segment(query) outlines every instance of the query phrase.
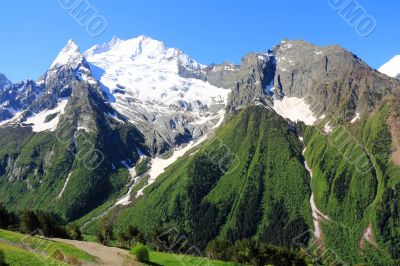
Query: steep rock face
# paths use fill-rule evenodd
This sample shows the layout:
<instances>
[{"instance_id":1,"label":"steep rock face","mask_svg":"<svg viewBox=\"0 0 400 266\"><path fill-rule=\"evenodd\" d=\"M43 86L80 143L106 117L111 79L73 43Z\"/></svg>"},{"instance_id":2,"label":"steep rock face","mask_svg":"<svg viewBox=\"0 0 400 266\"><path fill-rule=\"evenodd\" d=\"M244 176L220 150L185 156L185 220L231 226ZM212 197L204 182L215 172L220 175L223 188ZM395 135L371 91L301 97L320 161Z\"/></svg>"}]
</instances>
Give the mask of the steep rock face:
<instances>
[{"instance_id":1,"label":"steep rock face","mask_svg":"<svg viewBox=\"0 0 400 266\"><path fill-rule=\"evenodd\" d=\"M268 97L272 95L273 81L275 73L275 58L273 53L260 54L250 53L242 59L241 65L239 66L227 63L220 65L210 65L207 69L208 82L217 86L223 86L232 90L229 96L227 106L228 111L231 112L245 107L253 103L255 99L262 100L268 100Z\"/></svg>"},{"instance_id":2,"label":"steep rock face","mask_svg":"<svg viewBox=\"0 0 400 266\"><path fill-rule=\"evenodd\" d=\"M27 118L36 114L44 110L50 110L55 108L61 100L66 99L71 96L72 89L78 83L83 80L89 84L94 85L98 83L91 76L88 64L80 52L76 44L70 41L61 51L56 59L48 71L36 81L29 80L11 85L6 89L0 90L0 103L2 103L0 110L0 120L4 121L19 115L19 121L23 122Z\"/></svg>"},{"instance_id":3,"label":"steep rock face","mask_svg":"<svg viewBox=\"0 0 400 266\"><path fill-rule=\"evenodd\" d=\"M371 68L355 55L338 46L319 47L303 41L282 41L274 50L276 57L276 63L275 88L285 95L292 97L297 97L302 98L311 97L314 103L321 105L321 109L330 113L337 113L344 118L348 112L353 114L356 110L363 111L372 111L383 98L391 93L400 91L400 83L393 79L391 79Z\"/></svg>"},{"instance_id":4,"label":"steep rock face","mask_svg":"<svg viewBox=\"0 0 400 266\"><path fill-rule=\"evenodd\" d=\"M80 53L79 48L73 41L69 41L65 47L60 52L48 71L36 81L29 80L13 84L9 84L0 91L0 121L8 120L13 117L19 112L23 112L21 119L22 122L28 117L47 109L51 109L55 108L60 100L68 98L71 95L72 89L79 81L84 80L91 85L98 83L91 77L91 73L88 64L82 54Z\"/></svg>"},{"instance_id":5,"label":"steep rock face","mask_svg":"<svg viewBox=\"0 0 400 266\"><path fill-rule=\"evenodd\" d=\"M208 82L215 86L225 88L233 88L236 81L240 79L240 65L236 65L228 62L224 62L223 64L213 64L205 68Z\"/></svg>"},{"instance_id":6,"label":"steep rock face","mask_svg":"<svg viewBox=\"0 0 400 266\"><path fill-rule=\"evenodd\" d=\"M265 54L250 54L244 57L240 66L227 63L219 65L212 65L206 68L207 80L214 85L232 89L227 105L229 112L242 108L260 101L274 108L284 109L286 110L277 110L279 114L285 113L292 114L297 111L293 108L307 107L315 118L310 121L314 121L326 114L334 115L341 120L351 120L355 113L370 112L388 95L400 92L400 83L382 74L371 68L355 55L338 46L321 47L302 41L289 41L285 40Z\"/></svg>"},{"instance_id":7,"label":"steep rock face","mask_svg":"<svg viewBox=\"0 0 400 266\"><path fill-rule=\"evenodd\" d=\"M7 85L0 90L0 123L9 119L15 116L15 114L22 111L30 106L34 101L40 97L44 89L44 87L31 80L21 82L14 84L9 83L11 82L6 83Z\"/></svg>"},{"instance_id":8,"label":"steep rock face","mask_svg":"<svg viewBox=\"0 0 400 266\"><path fill-rule=\"evenodd\" d=\"M45 92L43 96L35 102L31 108L32 112L37 112L49 108L54 108L58 100L70 97L73 89L78 83L87 84L87 86L92 86L100 92L101 90L93 77L88 64L85 58L81 53L78 46L74 42L70 40L60 52L48 71L39 79L38 84L44 84L45 88Z\"/></svg>"}]
</instances>

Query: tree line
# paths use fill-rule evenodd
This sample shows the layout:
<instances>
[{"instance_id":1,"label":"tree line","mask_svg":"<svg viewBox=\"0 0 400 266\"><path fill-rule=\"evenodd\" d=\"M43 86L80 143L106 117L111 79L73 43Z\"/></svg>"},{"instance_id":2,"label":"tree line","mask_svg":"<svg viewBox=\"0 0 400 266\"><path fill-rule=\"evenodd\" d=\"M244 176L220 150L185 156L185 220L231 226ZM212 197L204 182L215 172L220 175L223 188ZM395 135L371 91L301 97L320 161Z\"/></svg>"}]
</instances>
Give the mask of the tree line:
<instances>
[{"instance_id":1,"label":"tree line","mask_svg":"<svg viewBox=\"0 0 400 266\"><path fill-rule=\"evenodd\" d=\"M242 264L251 265L293 265L304 266L312 264L312 259L307 252L298 248L290 248L273 245L265 242L248 239L239 240L233 243L227 240L221 240L217 239L210 241L204 250L198 250L189 239L176 230L162 228L154 231L150 234L145 234L139 230L136 226L129 225L124 231L120 232L115 235L113 231L113 225L111 221L106 218L101 221L101 224L96 235L97 241L106 245L115 245L124 248L132 249L131 253L137 256L140 261L146 262L147 255L145 249L178 254L207 257L214 260L231 261Z\"/></svg>"},{"instance_id":2,"label":"tree line","mask_svg":"<svg viewBox=\"0 0 400 266\"><path fill-rule=\"evenodd\" d=\"M19 231L25 234L30 234L41 235L47 237L52 237L67 238L76 240L80 240L82 237L81 233L78 227L73 224L67 226L61 217L53 213L49 213L42 211L24 210L17 212L9 211L0 201L0 228L15 231Z\"/></svg>"},{"instance_id":3,"label":"tree line","mask_svg":"<svg viewBox=\"0 0 400 266\"><path fill-rule=\"evenodd\" d=\"M235 244L225 240L213 240L208 243L205 253L208 258L226 261L232 261L237 263L255 265L292 265L305 266L311 264L311 259L306 252L299 249L291 249L249 239L236 240Z\"/></svg>"}]
</instances>

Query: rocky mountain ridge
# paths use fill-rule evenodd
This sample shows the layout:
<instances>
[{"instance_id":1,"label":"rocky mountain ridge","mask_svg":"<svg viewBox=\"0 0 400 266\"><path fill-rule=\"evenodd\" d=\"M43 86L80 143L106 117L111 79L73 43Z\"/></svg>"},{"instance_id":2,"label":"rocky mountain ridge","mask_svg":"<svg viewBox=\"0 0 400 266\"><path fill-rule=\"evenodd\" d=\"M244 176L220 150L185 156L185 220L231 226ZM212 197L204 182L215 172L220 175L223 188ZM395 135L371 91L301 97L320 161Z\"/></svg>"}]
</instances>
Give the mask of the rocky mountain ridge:
<instances>
[{"instance_id":1,"label":"rocky mountain ridge","mask_svg":"<svg viewBox=\"0 0 400 266\"><path fill-rule=\"evenodd\" d=\"M203 248L211 240L221 237L233 242L242 238L253 237L270 243L291 246L293 238L305 231L308 238L318 235L317 241L336 251L354 264L360 262L359 252L374 242L386 256L398 259L398 192L398 135L400 82L371 68L355 55L338 46L319 47L301 40L285 40L266 52L246 54L239 66L228 62L207 66L201 65L181 51L145 36L127 40L114 39L107 43L95 46L82 53L72 40L67 43L48 70L36 81L30 80L14 84L0 74L0 199L13 210L27 208L55 211L67 221L76 221L88 232L97 228L99 217L111 217L119 230L131 224L145 226L148 231L166 224L178 227ZM365 159L368 171L361 173L355 164L359 157ZM314 218L317 209L330 219ZM374 238L362 237L366 229ZM364 238L362 247L356 246Z\"/></svg>"},{"instance_id":2,"label":"rocky mountain ridge","mask_svg":"<svg viewBox=\"0 0 400 266\"><path fill-rule=\"evenodd\" d=\"M145 36L140 36L129 40L114 38L108 43L97 45L82 53L73 41L69 41L59 54L47 72L36 81L28 81L12 84L1 75L0 106L0 133L9 134L16 128L26 131L26 138L34 136L35 143L27 149L25 141L20 143L16 152L7 151L1 155L4 178L29 183L28 193L35 193L34 181L41 182L46 173L52 172L47 163L56 146L50 144L42 151L35 151L34 145L45 145L43 140L35 140L45 135L54 137L61 132L67 131L68 143L75 143L79 137L91 139L94 148L105 156L100 182L109 182L107 195L118 192L129 182L109 180L104 176L110 176L123 169L133 173L134 166L142 156L152 157L152 163L168 166L172 164L183 147L193 147L196 142L205 141L209 133L248 106L260 105L287 119L290 125L298 121L310 125L326 124L330 127L359 120L362 115L370 114L388 95L397 95L400 90L399 82L371 68L355 55L338 46L319 47L301 40L291 41L286 40L264 53L251 53L245 56L239 66L228 62L206 66L200 64L178 49L166 47L163 43ZM39 155L40 160L32 160L26 155L26 162L22 163L21 156L28 151ZM153 164L151 183L164 171ZM62 174L61 179L65 180L78 162L72 163L68 161L67 173ZM59 156L64 159L79 154L79 145L68 155ZM91 192L80 192L86 199L95 193L93 186ZM90 208L80 206L79 214L87 212ZM53 190L60 190L65 186L58 184ZM167 164L163 159L172 155ZM118 152L110 147L118 147ZM67 185L65 193L70 193ZM92 206L101 203L103 198Z\"/></svg>"}]
</instances>

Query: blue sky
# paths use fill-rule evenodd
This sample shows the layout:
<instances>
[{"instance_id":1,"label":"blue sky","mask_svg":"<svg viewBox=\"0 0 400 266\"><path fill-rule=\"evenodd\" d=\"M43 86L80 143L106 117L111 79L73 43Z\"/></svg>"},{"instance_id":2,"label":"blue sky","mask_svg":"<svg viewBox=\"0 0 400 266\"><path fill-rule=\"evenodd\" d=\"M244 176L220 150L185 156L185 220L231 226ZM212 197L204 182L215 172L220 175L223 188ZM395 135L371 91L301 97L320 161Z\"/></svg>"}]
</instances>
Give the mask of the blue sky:
<instances>
[{"instance_id":1,"label":"blue sky","mask_svg":"<svg viewBox=\"0 0 400 266\"><path fill-rule=\"evenodd\" d=\"M319 45L339 44L355 53L373 67L377 68L396 54L400 54L399 14L400 8L400 1L396 0L379 1L373 0L357 0L361 5L377 22L376 30L367 37L362 37L340 17L338 13L329 6L328 2L341 0L274 0L233 0L229 1L221 0L114 0L87 0L107 21L108 25L104 33L94 38L58 3L77 0L48 0L44 1L4 0L1 2L0 31L1 35L0 50L0 73L5 73L13 82L29 78L35 79L41 74L45 72L60 50L69 39L73 39L83 51L96 44L108 41L115 35L125 39L144 34L163 41L170 47L178 47L203 64L218 63L226 60L239 63L242 56L251 51L265 51L284 39L303 39Z\"/></svg>"}]
</instances>

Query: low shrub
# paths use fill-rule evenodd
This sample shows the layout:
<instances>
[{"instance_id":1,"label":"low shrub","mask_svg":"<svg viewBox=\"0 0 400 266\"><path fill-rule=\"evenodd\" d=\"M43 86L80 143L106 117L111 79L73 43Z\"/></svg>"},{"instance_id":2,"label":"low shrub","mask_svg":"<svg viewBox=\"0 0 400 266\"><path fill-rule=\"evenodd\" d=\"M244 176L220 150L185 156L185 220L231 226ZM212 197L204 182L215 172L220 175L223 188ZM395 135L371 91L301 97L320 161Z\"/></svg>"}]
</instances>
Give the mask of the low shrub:
<instances>
[{"instance_id":1,"label":"low shrub","mask_svg":"<svg viewBox=\"0 0 400 266\"><path fill-rule=\"evenodd\" d=\"M136 256L139 261L142 262L147 262L149 259L149 253L147 248L141 243L138 243L131 249L130 253Z\"/></svg>"}]
</instances>

